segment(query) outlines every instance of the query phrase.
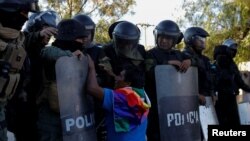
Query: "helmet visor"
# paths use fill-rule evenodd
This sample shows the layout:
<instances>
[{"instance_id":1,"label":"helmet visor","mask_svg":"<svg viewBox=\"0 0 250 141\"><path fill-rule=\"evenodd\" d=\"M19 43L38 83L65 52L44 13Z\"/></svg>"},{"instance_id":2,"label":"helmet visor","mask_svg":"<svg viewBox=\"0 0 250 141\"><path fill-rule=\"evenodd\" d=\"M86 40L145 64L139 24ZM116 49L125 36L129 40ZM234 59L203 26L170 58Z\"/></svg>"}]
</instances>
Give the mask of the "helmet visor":
<instances>
[{"instance_id":1,"label":"helmet visor","mask_svg":"<svg viewBox=\"0 0 250 141\"><path fill-rule=\"evenodd\" d=\"M41 10L40 9L38 5L38 4L37 0L36 2L33 2L29 4L29 11L33 12L37 12Z\"/></svg>"},{"instance_id":2,"label":"helmet visor","mask_svg":"<svg viewBox=\"0 0 250 141\"><path fill-rule=\"evenodd\" d=\"M138 51L137 48L138 44L138 40L131 40L116 38L114 38L115 48L115 52L116 50L117 55L136 60L141 60L142 58L142 57Z\"/></svg>"},{"instance_id":3,"label":"helmet visor","mask_svg":"<svg viewBox=\"0 0 250 141\"><path fill-rule=\"evenodd\" d=\"M195 36L195 39L200 41L204 43L206 42L206 37L198 36L199 35Z\"/></svg>"}]
</instances>

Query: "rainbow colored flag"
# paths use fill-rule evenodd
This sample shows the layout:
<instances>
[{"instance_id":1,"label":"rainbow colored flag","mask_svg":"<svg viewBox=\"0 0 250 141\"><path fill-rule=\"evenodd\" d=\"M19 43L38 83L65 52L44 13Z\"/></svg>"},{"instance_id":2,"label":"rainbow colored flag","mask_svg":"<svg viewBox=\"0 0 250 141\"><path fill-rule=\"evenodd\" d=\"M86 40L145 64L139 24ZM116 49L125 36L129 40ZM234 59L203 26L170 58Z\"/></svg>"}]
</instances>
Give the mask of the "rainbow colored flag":
<instances>
[{"instance_id":1,"label":"rainbow colored flag","mask_svg":"<svg viewBox=\"0 0 250 141\"><path fill-rule=\"evenodd\" d=\"M151 104L149 99L144 90L145 89L140 89L129 87L123 87L125 88L120 88L113 91L114 99L113 112L114 110L114 119L115 131L118 132L127 132L136 127L146 120L149 112L149 108L151 107Z\"/></svg>"}]
</instances>

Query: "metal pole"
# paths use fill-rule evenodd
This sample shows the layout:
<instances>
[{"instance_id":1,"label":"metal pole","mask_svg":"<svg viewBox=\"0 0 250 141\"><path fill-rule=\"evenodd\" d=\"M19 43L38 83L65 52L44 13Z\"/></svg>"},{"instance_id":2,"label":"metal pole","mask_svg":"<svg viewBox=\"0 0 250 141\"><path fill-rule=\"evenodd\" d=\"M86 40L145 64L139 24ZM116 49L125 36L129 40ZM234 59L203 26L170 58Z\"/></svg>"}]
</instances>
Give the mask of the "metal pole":
<instances>
[{"instance_id":1,"label":"metal pole","mask_svg":"<svg viewBox=\"0 0 250 141\"><path fill-rule=\"evenodd\" d=\"M145 35L145 47L147 47L147 34L146 31L147 33L147 28L151 26L155 26L147 23L137 23L139 24L135 24L140 26L144 29Z\"/></svg>"}]
</instances>

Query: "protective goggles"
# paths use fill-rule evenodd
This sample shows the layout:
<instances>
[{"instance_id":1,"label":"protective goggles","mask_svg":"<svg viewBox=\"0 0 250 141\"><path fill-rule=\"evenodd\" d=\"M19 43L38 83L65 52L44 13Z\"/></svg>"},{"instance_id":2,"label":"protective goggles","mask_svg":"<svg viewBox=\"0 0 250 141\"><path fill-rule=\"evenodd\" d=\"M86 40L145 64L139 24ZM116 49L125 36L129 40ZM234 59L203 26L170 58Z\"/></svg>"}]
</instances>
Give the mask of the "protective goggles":
<instances>
[{"instance_id":1,"label":"protective goggles","mask_svg":"<svg viewBox=\"0 0 250 141\"><path fill-rule=\"evenodd\" d=\"M36 2L29 3L29 7L28 5L30 11L32 12L36 12L40 11L40 9L38 5L38 4L37 0Z\"/></svg>"}]
</instances>

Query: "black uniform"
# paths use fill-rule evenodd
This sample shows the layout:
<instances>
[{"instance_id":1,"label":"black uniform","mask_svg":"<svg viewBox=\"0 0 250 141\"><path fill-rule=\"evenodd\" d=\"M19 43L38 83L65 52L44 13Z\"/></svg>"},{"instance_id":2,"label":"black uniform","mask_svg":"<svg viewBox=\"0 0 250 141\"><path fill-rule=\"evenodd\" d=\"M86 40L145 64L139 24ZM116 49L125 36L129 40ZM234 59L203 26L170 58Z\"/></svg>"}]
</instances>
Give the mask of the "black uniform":
<instances>
[{"instance_id":1,"label":"black uniform","mask_svg":"<svg viewBox=\"0 0 250 141\"><path fill-rule=\"evenodd\" d=\"M219 64L220 60L218 59L215 65L216 66L216 70L215 75L216 73L215 89L218 95L218 99L215 106L219 122L222 125L240 125L240 122L238 112L236 97L239 93L239 88L243 89L245 91L250 92L250 87L245 84L236 65L232 59L227 56L223 56L228 58L227 61L223 62L225 64L229 64L225 66Z\"/></svg>"},{"instance_id":2,"label":"black uniform","mask_svg":"<svg viewBox=\"0 0 250 141\"><path fill-rule=\"evenodd\" d=\"M113 72L117 75L119 75L122 70L127 66L132 66L137 67L143 72L141 73L145 73L145 65L144 60L139 61L124 57L120 56L117 55L112 43L103 47L105 52L106 56L110 58L110 62ZM142 56L144 59L146 55L146 52L144 46L140 45L138 45L137 48L138 51ZM105 86L110 88L114 88L114 79L112 78L108 78L105 80L107 80L105 84L106 84ZM143 82L137 82L142 84L139 85L144 86L144 80Z\"/></svg>"},{"instance_id":3,"label":"black uniform","mask_svg":"<svg viewBox=\"0 0 250 141\"><path fill-rule=\"evenodd\" d=\"M156 88L154 70L156 65L161 65L165 64L167 65L169 60L175 60L182 61L186 59L189 59L189 57L182 53L178 50L171 49L170 51L167 51L158 47L156 47L151 49L147 52L146 63L146 67L148 71L147 70L146 79L146 84L145 89L151 101L151 106L152 104L151 110L149 114L149 118L148 127L147 133L149 140L160 140L160 135L159 118L158 114Z\"/></svg>"},{"instance_id":4,"label":"black uniform","mask_svg":"<svg viewBox=\"0 0 250 141\"><path fill-rule=\"evenodd\" d=\"M213 95L213 88L211 66L210 59L204 55L195 53L191 48L187 47L186 47L183 52L184 54L188 55L191 59L191 64L192 66L196 66L198 69L198 84L199 94L206 96L210 96Z\"/></svg>"}]
</instances>

